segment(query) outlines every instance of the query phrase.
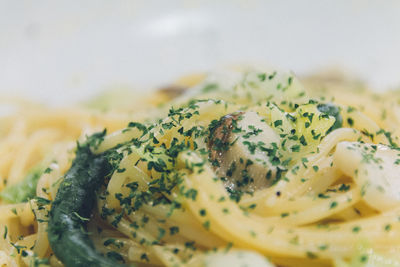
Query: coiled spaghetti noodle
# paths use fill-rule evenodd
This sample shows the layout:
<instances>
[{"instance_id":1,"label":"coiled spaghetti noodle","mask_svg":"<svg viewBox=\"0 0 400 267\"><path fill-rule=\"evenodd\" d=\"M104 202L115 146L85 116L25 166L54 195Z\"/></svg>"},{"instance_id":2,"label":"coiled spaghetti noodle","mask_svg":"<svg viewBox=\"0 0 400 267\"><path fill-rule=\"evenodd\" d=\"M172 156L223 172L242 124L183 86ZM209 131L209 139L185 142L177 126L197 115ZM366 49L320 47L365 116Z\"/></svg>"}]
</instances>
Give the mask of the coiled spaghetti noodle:
<instances>
[{"instance_id":1,"label":"coiled spaghetti noodle","mask_svg":"<svg viewBox=\"0 0 400 267\"><path fill-rule=\"evenodd\" d=\"M399 115L398 94L394 92L378 95L361 88L360 84L349 81L309 78L305 88L294 75L271 72L247 71L217 78L211 76L172 100L167 91L156 92L143 110L132 112L117 110L110 112L95 112L80 108L64 109L49 109L34 105L19 109L14 115L2 118L0 153L0 186L4 193L12 186L17 186L34 166L41 168L35 195L22 203L8 203L3 194L0 217L0 264L7 266L41 265L63 266L49 246L47 234L48 214L60 183L74 158L75 140L83 141L89 134L106 129L107 133L92 150L96 155L107 152L114 171L97 197L97 203L87 229L98 251L117 261L147 265L186 266L217 266L222 263L233 264L246 263L252 266L340 266L370 264L400 264L400 192L398 132ZM270 137L264 136L262 129L272 129ZM259 180L262 186L251 186ZM251 118L260 118L254 125Z\"/></svg>"}]
</instances>

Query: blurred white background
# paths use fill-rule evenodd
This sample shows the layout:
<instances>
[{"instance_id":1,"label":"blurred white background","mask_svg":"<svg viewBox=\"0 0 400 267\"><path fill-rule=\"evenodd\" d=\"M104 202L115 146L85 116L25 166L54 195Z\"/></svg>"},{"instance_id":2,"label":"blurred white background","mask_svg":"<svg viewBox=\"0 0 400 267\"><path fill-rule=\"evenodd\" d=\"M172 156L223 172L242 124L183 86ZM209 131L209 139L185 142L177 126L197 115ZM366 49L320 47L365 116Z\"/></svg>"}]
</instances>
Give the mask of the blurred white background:
<instances>
[{"instance_id":1,"label":"blurred white background","mask_svg":"<svg viewBox=\"0 0 400 267\"><path fill-rule=\"evenodd\" d=\"M298 74L306 74L331 66L338 66L360 77L378 89L400 86L400 0L335 0L283 0L279 1L245 0L210 0L204 1L174 0L146 0L116 1L104 0L82 1L0 0L0 93L5 94L22 94L35 99L57 104L85 99L106 88L122 85L134 88L149 88L166 83L182 75L198 71L207 71L218 67L241 63L266 65L291 70Z\"/></svg>"}]
</instances>

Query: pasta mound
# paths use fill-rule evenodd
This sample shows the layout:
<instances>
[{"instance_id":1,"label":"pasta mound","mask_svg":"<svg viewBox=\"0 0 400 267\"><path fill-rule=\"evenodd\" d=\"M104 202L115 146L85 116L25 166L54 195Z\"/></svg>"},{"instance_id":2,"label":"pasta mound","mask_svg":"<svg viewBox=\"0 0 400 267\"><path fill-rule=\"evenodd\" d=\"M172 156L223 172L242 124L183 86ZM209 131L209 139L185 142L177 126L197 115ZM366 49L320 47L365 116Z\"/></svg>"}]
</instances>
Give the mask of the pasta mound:
<instances>
[{"instance_id":1,"label":"pasta mound","mask_svg":"<svg viewBox=\"0 0 400 267\"><path fill-rule=\"evenodd\" d=\"M359 82L331 75L318 75L300 80L291 73L272 71L246 70L207 75L194 75L139 99L130 92L123 98L101 97L101 106L94 102L69 108L51 108L28 102L16 103L16 112L1 118L0 160L0 266L78 266L59 260L79 255L66 255L61 243L59 249L53 251L55 239L48 227L54 224L56 194L83 177L72 178L68 176L79 162L79 146L87 145L88 159L102 157L109 166L98 189L90 188L82 192L96 199L93 209L86 210L85 215L79 210L64 215L82 227L82 236L90 239L89 248L114 263L159 266L285 266L400 266L400 149L399 145L400 94L396 91L379 94L372 93ZM136 98L137 106L129 106L128 96ZM94 175L89 168L83 176ZM63 201L74 201L63 194ZM59 231L69 234L68 227Z\"/></svg>"}]
</instances>

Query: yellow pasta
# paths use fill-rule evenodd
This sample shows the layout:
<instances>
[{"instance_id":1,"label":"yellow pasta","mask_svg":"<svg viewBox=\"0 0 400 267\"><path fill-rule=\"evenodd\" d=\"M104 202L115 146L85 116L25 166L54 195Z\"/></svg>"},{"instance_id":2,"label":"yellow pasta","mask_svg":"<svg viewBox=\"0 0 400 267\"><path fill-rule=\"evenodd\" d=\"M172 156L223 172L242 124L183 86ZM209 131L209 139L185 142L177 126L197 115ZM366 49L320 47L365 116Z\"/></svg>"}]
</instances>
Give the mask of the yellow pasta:
<instances>
[{"instance_id":1,"label":"yellow pasta","mask_svg":"<svg viewBox=\"0 0 400 267\"><path fill-rule=\"evenodd\" d=\"M83 255L68 255L76 260L69 261L54 248L52 225L58 198L76 158L80 147L87 145L93 157L106 159L112 170L102 178L100 189L86 190L85 194L95 195L96 203L88 218L77 212L66 214L82 226L83 235L90 241L89 252L116 264L156 266L400 266L400 200L399 93L395 91L382 94L373 94L359 82L322 75L304 78L303 83L291 73L272 71L242 70L216 75L195 75L181 79L175 85L144 96L137 108L115 103L108 105L102 97L101 111L95 109L96 103L68 108L51 108L15 101L16 112L0 118L0 266L85 266L85 260L78 260ZM92 260L90 266L98 266Z\"/></svg>"}]
</instances>

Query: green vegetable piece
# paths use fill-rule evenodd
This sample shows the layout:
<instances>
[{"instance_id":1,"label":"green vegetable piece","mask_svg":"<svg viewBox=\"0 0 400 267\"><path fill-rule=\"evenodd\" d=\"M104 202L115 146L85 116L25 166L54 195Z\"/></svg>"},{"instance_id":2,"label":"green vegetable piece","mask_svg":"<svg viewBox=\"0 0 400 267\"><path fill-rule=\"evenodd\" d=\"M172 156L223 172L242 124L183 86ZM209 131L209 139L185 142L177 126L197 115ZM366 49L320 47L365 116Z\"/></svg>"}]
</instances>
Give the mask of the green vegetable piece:
<instances>
[{"instance_id":1,"label":"green vegetable piece","mask_svg":"<svg viewBox=\"0 0 400 267\"><path fill-rule=\"evenodd\" d=\"M51 247L56 256L67 267L84 267L95 266L104 267L108 266L119 267L126 266L108 258L96 251L94 245L87 232L87 221L80 218L90 218L95 202L96 196L96 192L104 182L104 178L110 173L111 167L106 158L102 155L96 156L90 151L90 137L85 145L78 145L76 157L71 166L64 179L61 183L49 214L48 232L48 236Z\"/></svg>"},{"instance_id":2,"label":"green vegetable piece","mask_svg":"<svg viewBox=\"0 0 400 267\"><path fill-rule=\"evenodd\" d=\"M19 203L28 201L36 196L36 189L37 183L43 172L42 168L35 168L30 171L22 181L14 185L8 186L0 192L0 196L5 202L12 203Z\"/></svg>"},{"instance_id":3,"label":"green vegetable piece","mask_svg":"<svg viewBox=\"0 0 400 267\"><path fill-rule=\"evenodd\" d=\"M340 109L336 106L332 104L328 103L326 104L318 104L317 108L319 111L335 118L335 122L327 132L328 133L329 133L334 130L342 127L343 123L343 119L341 115L340 114Z\"/></svg>"}]
</instances>

